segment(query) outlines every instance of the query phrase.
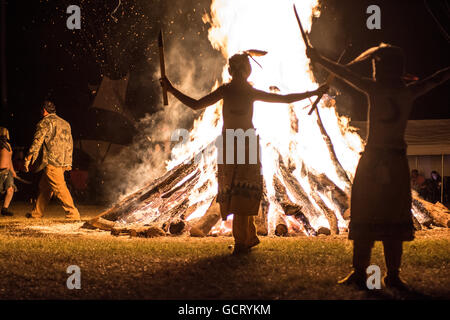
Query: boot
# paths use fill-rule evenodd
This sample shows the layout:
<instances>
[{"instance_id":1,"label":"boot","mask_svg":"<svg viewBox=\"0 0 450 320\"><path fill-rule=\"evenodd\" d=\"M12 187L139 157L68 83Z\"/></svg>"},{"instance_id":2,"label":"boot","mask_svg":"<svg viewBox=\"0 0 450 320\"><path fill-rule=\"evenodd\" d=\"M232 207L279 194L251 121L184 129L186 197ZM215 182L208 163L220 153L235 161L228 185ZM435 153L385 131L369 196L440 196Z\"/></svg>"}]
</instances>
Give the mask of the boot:
<instances>
[{"instance_id":1,"label":"boot","mask_svg":"<svg viewBox=\"0 0 450 320\"><path fill-rule=\"evenodd\" d=\"M14 215L13 212L9 211L8 208L4 208L4 206L1 210L1 215L6 216L12 216Z\"/></svg>"},{"instance_id":2,"label":"boot","mask_svg":"<svg viewBox=\"0 0 450 320\"><path fill-rule=\"evenodd\" d=\"M249 249L253 247L254 247L260 243L260 241L258 237L256 237L251 241L250 242L248 246Z\"/></svg>"},{"instance_id":3,"label":"boot","mask_svg":"<svg viewBox=\"0 0 450 320\"><path fill-rule=\"evenodd\" d=\"M385 287L391 289L396 289L400 291L408 291L410 290L406 282L405 282L400 278L398 274L394 275L390 275L388 274L383 278L383 282Z\"/></svg>"},{"instance_id":4,"label":"boot","mask_svg":"<svg viewBox=\"0 0 450 320\"><path fill-rule=\"evenodd\" d=\"M78 215L74 214L67 214L65 217L66 220L75 221L81 221L81 218L79 214Z\"/></svg>"},{"instance_id":5,"label":"boot","mask_svg":"<svg viewBox=\"0 0 450 320\"><path fill-rule=\"evenodd\" d=\"M366 282L367 281L365 273L358 272L353 270L350 274L343 279L338 281L338 284L345 285L354 286L360 290L368 290Z\"/></svg>"},{"instance_id":6,"label":"boot","mask_svg":"<svg viewBox=\"0 0 450 320\"><path fill-rule=\"evenodd\" d=\"M250 252L250 248L244 245L235 245L233 250L232 255L239 255L248 254Z\"/></svg>"},{"instance_id":7,"label":"boot","mask_svg":"<svg viewBox=\"0 0 450 320\"><path fill-rule=\"evenodd\" d=\"M41 216L35 216L31 213L29 212L27 213L26 213L25 217L29 219L40 219L43 217Z\"/></svg>"}]
</instances>

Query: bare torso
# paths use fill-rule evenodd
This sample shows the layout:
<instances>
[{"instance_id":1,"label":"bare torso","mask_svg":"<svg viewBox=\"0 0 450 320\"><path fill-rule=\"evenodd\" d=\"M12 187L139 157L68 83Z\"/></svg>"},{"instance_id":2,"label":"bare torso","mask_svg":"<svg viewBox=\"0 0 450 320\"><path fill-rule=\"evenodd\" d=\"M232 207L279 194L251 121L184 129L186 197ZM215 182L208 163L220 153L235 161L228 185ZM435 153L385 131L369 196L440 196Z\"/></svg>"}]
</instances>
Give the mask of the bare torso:
<instances>
[{"instance_id":1,"label":"bare torso","mask_svg":"<svg viewBox=\"0 0 450 320\"><path fill-rule=\"evenodd\" d=\"M243 84L241 83L237 84L232 82L224 86L223 95L223 129L241 129L245 130L253 127L252 119L253 117L253 104L255 99L253 87L247 83Z\"/></svg>"},{"instance_id":2,"label":"bare torso","mask_svg":"<svg viewBox=\"0 0 450 320\"><path fill-rule=\"evenodd\" d=\"M408 119L412 106L414 98L409 89L404 85L388 85L375 83L368 93L369 107L369 116L368 114L369 126L367 144L391 147L406 147L404 136Z\"/></svg>"},{"instance_id":3,"label":"bare torso","mask_svg":"<svg viewBox=\"0 0 450 320\"><path fill-rule=\"evenodd\" d=\"M0 169L6 169L4 168L10 169L12 156L12 151L8 151L7 149L3 148L0 151Z\"/></svg>"}]
</instances>

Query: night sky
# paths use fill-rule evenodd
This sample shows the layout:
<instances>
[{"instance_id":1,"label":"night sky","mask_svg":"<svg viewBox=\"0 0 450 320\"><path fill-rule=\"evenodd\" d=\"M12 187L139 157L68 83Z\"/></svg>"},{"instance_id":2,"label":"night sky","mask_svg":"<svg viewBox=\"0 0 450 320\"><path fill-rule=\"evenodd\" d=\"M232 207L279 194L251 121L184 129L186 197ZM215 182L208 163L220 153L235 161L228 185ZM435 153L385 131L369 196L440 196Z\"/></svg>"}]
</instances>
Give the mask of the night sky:
<instances>
[{"instance_id":1,"label":"night sky","mask_svg":"<svg viewBox=\"0 0 450 320\"><path fill-rule=\"evenodd\" d=\"M115 15L117 24L110 15L118 1L33 1L7 1L6 39L7 87L8 102L6 108L2 107L0 124L10 128L14 145L28 146L39 118L39 106L45 98L53 99L60 115L72 123L74 138L93 135L123 143L129 141L133 131L124 126L117 130L122 118L107 114L101 118L87 110L95 97L91 89L99 84L103 74L116 80L130 72L130 81L127 93L127 104L136 120L161 108L161 102L159 85L151 76L158 68L156 36L162 26L166 32L166 43L181 43L185 48L185 55L199 62L195 77L203 77L201 90L208 90L220 74L225 61L218 52L212 49L207 38L208 26L202 22L203 12L209 11L210 1L204 0L195 1L181 0L161 1L139 0L127 1L120 6ZM383 41L400 46L405 50L407 58L406 68L408 73L423 78L449 65L450 47L435 21L428 12L423 0L403 1L322 0L321 17L313 22L310 42L330 58L336 59L344 48L348 47L344 62L350 61L362 51ZM450 118L449 94L450 82L417 100L410 119L429 119ZM356 120L365 120L367 104L363 95L341 83L334 84L342 93L338 98L338 110ZM366 28L366 7L372 4L380 5L382 12L382 29L373 31ZM71 3L81 6L82 30L71 31L66 28L66 9ZM202 59L197 59L203 54L217 63L202 64ZM319 81L324 79L324 73L317 69L316 75Z\"/></svg>"}]
</instances>

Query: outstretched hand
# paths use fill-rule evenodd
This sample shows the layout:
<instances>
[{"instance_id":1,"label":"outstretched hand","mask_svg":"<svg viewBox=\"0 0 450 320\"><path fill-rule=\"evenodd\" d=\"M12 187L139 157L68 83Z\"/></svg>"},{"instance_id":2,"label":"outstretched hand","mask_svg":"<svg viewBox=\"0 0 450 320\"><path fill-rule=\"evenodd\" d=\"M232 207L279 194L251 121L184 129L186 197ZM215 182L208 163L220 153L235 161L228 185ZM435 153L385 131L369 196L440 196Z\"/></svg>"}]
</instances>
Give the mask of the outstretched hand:
<instances>
[{"instance_id":1,"label":"outstretched hand","mask_svg":"<svg viewBox=\"0 0 450 320\"><path fill-rule=\"evenodd\" d=\"M314 48L310 46L307 46L306 51L306 56L313 62L317 62L315 61L319 60L320 56L317 50Z\"/></svg>"},{"instance_id":2,"label":"outstretched hand","mask_svg":"<svg viewBox=\"0 0 450 320\"><path fill-rule=\"evenodd\" d=\"M318 95L322 95L326 93L329 89L329 88L328 84L324 84L322 85L315 91L317 94Z\"/></svg>"},{"instance_id":3,"label":"outstretched hand","mask_svg":"<svg viewBox=\"0 0 450 320\"><path fill-rule=\"evenodd\" d=\"M164 88L166 88L167 91L171 91L171 90L173 87L172 83L169 81L167 77L163 77L159 79L161 87Z\"/></svg>"},{"instance_id":4,"label":"outstretched hand","mask_svg":"<svg viewBox=\"0 0 450 320\"><path fill-rule=\"evenodd\" d=\"M31 156L29 155L27 155L24 160L25 160L24 165L24 172L28 173L29 171L29 167L31 160Z\"/></svg>"}]
</instances>

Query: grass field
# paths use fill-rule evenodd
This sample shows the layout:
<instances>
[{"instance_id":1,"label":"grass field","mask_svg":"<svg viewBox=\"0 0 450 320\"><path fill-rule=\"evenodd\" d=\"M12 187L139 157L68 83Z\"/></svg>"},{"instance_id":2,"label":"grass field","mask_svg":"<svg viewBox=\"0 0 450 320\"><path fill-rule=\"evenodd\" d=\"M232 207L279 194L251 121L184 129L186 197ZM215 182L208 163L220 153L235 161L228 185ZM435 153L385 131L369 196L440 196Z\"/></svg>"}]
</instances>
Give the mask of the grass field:
<instances>
[{"instance_id":1,"label":"grass field","mask_svg":"<svg viewBox=\"0 0 450 320\"><path fill-rule=\"evenodd\" d=\"M450 231L446 229L436 229L418 232L416 240L405 244L402 275L414 292L404 294L383 289L369 292L361 292L352 288L339 286L335 283L351 270L351 242L346 239L346 235L333 236L272 238L262 236L262 243L245 257L233 257L228 246L234 242L230 237L191 238L186 236L147 239L111 236L109 232L93 230L80 230L81 223L64 222L62 209L54 205L50 207L48 216L40 221L31 221L24 218L27 208L23 203L11 208L16 212L16 216L11 218L0 217L0 299L271 299L450 299ZM67 275L66 270L69 265L78 265L81 269L81 290L68 290L66 286ZM373 251L372 262L385 270L381 244L377 243ZM102 208L82 206L80 212L85 220L99 213Z\"/></svg>"}]
</instances>

